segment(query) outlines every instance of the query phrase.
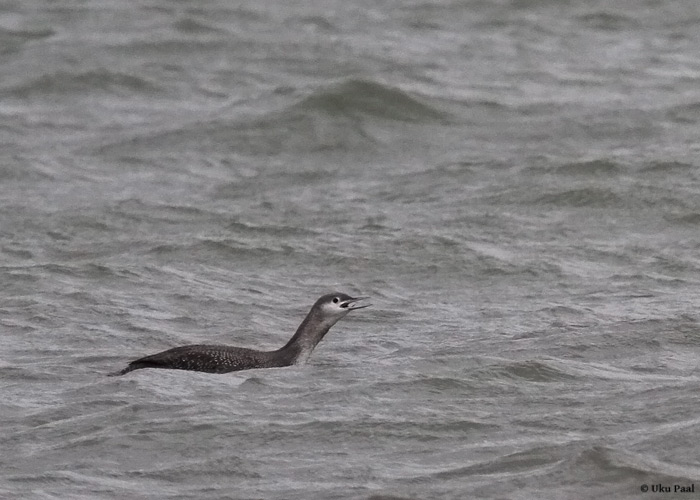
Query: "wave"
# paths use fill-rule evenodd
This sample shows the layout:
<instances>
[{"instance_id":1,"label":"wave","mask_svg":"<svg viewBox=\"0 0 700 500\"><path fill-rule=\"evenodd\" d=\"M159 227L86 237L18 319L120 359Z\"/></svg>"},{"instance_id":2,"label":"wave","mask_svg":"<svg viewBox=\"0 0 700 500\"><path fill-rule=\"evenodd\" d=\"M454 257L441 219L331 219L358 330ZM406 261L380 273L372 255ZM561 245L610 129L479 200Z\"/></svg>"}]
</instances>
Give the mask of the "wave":
<instances>
[{"instance_id":1,"label":"wave","mask_svg":"<svg viewBox=\"0 0 700 500\"><path fill-rule=\"evenodd\" d=\"M301 240L280 241L276 236L271 236L268 240L263 242L257 237L240 236L239 238L231 238L215 239L205 238L189 243L164 242L156 244L145 250L145 254L158 256L162 258L180 256L193 260L215 262L221 259L229 259L240 263L252 259L257 262L261 259L267 259L271 262L286 262L292 254L298 259L314 260L308 244ZM321 257L330 261L341 258L332 253Z\"/></svg>"},{"instance_id":2,"label":"wave","mask_svg":"<svg viewBox=\"0 0 700 500\"><path fill-rule=\"evenodd\" d=\"M173 23L173 28L177 31L187 34L192 35L212 33L224 33L224 31L204 22L200 19L192 17L183 17Z\"/></svg>"},{"instance_id":3,"label":"wave","mask_svg":"<svg viewBox=\"0 0 700 500\"><path fill-rule=\"evenodd\" d=\"M700 102L693 103L686 103L682 105L672 107L667 110L666 113L668 119L674 122L682 124L694 124L700 122Z\"/></svg>"},{"instance_id":4,"label":"wave","mask_svg":"<svg viewBox=\"0 0 700 500\"><path fill-rule=\"evenodd\" d=\"M694 226L700 225L700 212L687 212L689 213L668 215L663 218L669 222L674 224Z\"/></svg>"},{"instance_id":5,"label":"wave","mask_svg":"<svg viewBox=\"0 0 700 500\"><path fill-rule=\"evenodd\" d=\"M319 112L334 116L343 116L354 117L369 116L386 120L412 122L448 122L448 114L397 88L366 80L349 80L315 92L290 108L305 113Z\"/></svg>"},{"instance_id":6,"label":"wave","mask_svg":"<svg viewBox=\"0 0 700 500\"><path fill-rule=\"evenodd\" d=\"M495 365L490 366L485 369L480 369L481 374L476 376L484 380L485 376L491 378L517 380L524 380L530 382L538 382L542 383L553 382L557 382L574 379L575 376L566 372L560 368L544 361L527 360L515 362L502 361Z\"/></svg>"},{"instance_id":7,"label":"wave","mask_svg":"<svg viewBox=\"0 0 700 500\"><path fill-rule=\"evenodd\" d=\"M656 173L664 175L672 173L674 174L695 175L698 169L698 167L693 164L675 161L657 161L649 164L642 168L641 171L645 173Z\"/></svg>"},{"instance_id":8,"label":"wave","mask_svg":"<svg viewBox=\"0 0 700 500\"><path fill-rule=\"evenodd\" d=\"M214 154L270 155L338 151L370 151L382 146L384 133L397 133L393 127L380 133L376 128L385 127L392 122L431 125L450 123L450 115L417 97L396 88L370 81L349 80L338 84L316 90L300 100L274 110L269 109L257 115L241 114L238 108L223 110L218 116L201 121L183 123L171 129L136 135L98 146L95 151L100 154L116 153L123 156L132 157L140 152L147 155L154 150L170 150L191 152L204 150L209 158ZM261 108L267 107L260 103Z\"/></svg>"},{"instance_id":9,"label":"wave","mask_svg":"<svg viewBox=\"0 0 700 500\"><path fill-rule=\"evenodd\" d=\"M112 71L103 68L77 73L72 73L61 71L50 74L46 74L26 82L4 89L3 93L16 98L36 98L51 95L73 95L83 98L85 94L102 93L131 95L135 93L140 94L152 94L162 92L162 87L145 78L121 72Z\"/></svg>"},{"instance_id":10,"label":"wave","mask_svg":"<svg viewBox=\"0 0 700 500\"><path fill-rule=\"evenodd\" d=\"M565 360L549 359L545 361L535 362L535 368L539 365L543 366L542 372L546 374L552 373L556 379L571 378L583 379L581 378L609 380L623 382L627 381L634 382L639 382L648 381L656 384L667 383L677 383L682 379L677 376L673 375L650 373L643 373L637 370L633 370L615 367L604 363L577 361L569 359ZM528 370L523 373L527 374Z\"/></svg>"},{"instance_id":11,"label":"wave","mask_svg":"<svg viewBox=\"0 0 700 500\"><path fill-rule=\"evenodd\" d=\"M645 208L653 206L659 200L650 200L640 197L639 190L633 191L625 191L614 185L610 186L596 180L573 183L569 181L560 185L555 183L535 186L529 184L508 188L496 193L489 193L481 199L485 202L494 205L517 205L538 207L547 206L562 208L590 208L613 209ZM655 194L652 192L643 194Z\"/></svg>"},{"instance_id":12,"label":"wave","mask_svg":"<svg viewBox=\"0 0 700 500\"><path fill-rule=\"evenodd\" d=\"M589 462L609 473L615 471L637 474L646 478L653 477L654 482L658 482L662 479L674 479L690 481L700 481L700 466L682 465L656 459L646 454L635 453L625 450L602 446L597 446L582 452L577 462Z\"/></svg>"},{"instance_id":13,"label":"wave","mask_svg":"<svg viewBox=\"0 0 700 500\"><path fill-rule=\"evenodd\" d=\"M638 28L638 23L632 18L616 12L599 11L597 12L593 12L578 16L579 21L592 28L605 31L620 31L626 29Z\"/></svg>"},{"instance_id":14,"label":"wave","mask_svg":"<svg viewBox=\"0 0 700 500\"><path fill-rule=\"evenodd\" d=\"M539 447L506 455L492 460L438 472L433 474L434 478L443 480L474 475L497 475L506 474L510 476L525 474L531 475L535 474L539 475L550 470L561 463L561 459L557 454L554 447Z\"/></svg>"},{"instance_id":15,"label":"wave","mask_svg":"<svg viewBox=\"0 0 700 500\"><path fill-rule=\"evenodd\" d=\"M600 159L591 161L566 163L557 167L555 173L567 175L578 175L604 177L612 177L621 173L622 169L618 163L604 159Z\"/></svg>"},{"instance_id":16,"label":"wave","mask_svg":"<svg viewBox=\"0 0 700 500\"><path fill-rule=\"evenodd\" d=\"M533 200L533 204L538 205L552 205L568 207L584 207L607 208L624 205L624 200L610 188L589 186L575 189L568 189L552 193L548 193L540 196Z\"/></svg>"},{"instance_id":17,"label":"wave","mask_svg":"<svg viewBox=\"0 0 700 500\"><path fill-rule=\"evenodd\" d=\"M18 52L23 46L26 43L47 38L54 36L56 32L50 28L31 30L13 30L4 28L0 28L0 54L8 54Z\"/></svg>"},{"instance_id":18,"label":"wave","mask_svg":"<svg viewBox=\"0 0 700 500\"><path fill-rule=\"evenodd\" d=\"M370 126L371 121L396 122L423 124L446 123L450 120L447 114L396 88L365 80L350 80L314 91L306 97L278 111L269 112L257 119L225 125L223 130L228 129L228 139L237 150L271 153L292 152L314 152L371 150L381 145L383 141Z\"/></svg>"}]
</instances>

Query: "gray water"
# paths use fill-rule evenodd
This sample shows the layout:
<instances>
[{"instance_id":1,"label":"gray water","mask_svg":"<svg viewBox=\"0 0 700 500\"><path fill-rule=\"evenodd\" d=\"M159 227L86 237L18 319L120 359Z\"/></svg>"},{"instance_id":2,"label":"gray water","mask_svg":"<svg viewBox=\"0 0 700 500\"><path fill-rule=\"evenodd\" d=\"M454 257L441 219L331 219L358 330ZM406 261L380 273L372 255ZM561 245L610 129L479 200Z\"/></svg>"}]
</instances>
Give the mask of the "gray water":
<instances>
[{"instance_id":1,"label":"gray water","mask_svg":"<svg viewBox=\"0 0 700 500\"><path fill-rule=\"evenodd\" d=\"M348 1L254 2L141 0L132 2L4 2L0 8L0 372L0 497L54 499L519 499L678 498L681 494L641 492L642 485L695 486L700 494L700 372L700 314L696 307L700 284L700 5L695 1ZM273 350L286 342L318 295L334 290L372 296L373 307L354 312L334 327L305 366L217 375L146 369L113 379L104 376L138 357L188 343L219 343Z\"/></svg>"}]
</instances>

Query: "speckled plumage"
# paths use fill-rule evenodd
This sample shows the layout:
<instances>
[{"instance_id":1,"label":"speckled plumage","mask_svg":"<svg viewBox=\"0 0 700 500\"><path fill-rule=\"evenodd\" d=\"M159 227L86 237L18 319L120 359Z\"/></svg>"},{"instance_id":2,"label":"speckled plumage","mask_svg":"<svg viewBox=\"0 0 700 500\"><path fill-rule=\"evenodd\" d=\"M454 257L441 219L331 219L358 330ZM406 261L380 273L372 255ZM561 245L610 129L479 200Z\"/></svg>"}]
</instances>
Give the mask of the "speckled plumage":
<instances>
[{"instance_id":1,"label":"speckled plumage","mask_svg":"<svg viewBox=\"0 0 700 500\"><path fill-rule=\"evenodd\" d=\"M218 345L192 345L177 347L130 362L127 367L110 375L123 375L137 369L148 368L156 368L189 370L213 373L226 373L234 371L259 368L268 368L288 366L306 361L315 347L334 324L352 310L368 306L351 306L362 298L354 298L342 293L326 294L317 300L294 335L286 345L276 351L262 351L246 348Z\"/></svg>"}]
</instances>

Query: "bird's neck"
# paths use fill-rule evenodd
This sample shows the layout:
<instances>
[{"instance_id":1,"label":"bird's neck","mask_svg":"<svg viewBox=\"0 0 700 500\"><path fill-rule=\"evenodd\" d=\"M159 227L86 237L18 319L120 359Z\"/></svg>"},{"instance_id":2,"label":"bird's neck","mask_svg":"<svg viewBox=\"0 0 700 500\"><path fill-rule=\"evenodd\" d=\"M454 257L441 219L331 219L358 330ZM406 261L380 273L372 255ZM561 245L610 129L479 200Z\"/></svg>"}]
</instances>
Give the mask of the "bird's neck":
<instances>
[{"instance_id":1,"label":"bird's neck","mask_svg":"<svg viewBox=\"0 0 700 500\"><path fill-rule=\"evenodd\" d=\"M295 333L285 346L278 350L290 357L292 364L298 364L305 363L315 347L323 338L332 326L337 322L339 318L330 319L326 318L313 308L300 325Z\"/></svg>"}]
</instances>

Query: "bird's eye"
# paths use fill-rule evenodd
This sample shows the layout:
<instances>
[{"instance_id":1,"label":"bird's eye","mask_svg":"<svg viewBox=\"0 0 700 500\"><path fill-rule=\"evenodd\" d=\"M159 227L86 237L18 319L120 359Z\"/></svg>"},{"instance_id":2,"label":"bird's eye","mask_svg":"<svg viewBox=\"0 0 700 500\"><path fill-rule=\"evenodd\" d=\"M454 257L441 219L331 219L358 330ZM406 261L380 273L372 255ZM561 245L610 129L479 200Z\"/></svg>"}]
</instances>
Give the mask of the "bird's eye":
<instances>
[{"instance_id":1,"label":"bird's eye","mask_svg":"<svg viewBox=\"0 0 700 500\"><path fill-rule=\"evenodd\" d=\"M332 300L333 303L338 303L339 301L338 297L334 297Z\"/></svg>"}]
</instances>

